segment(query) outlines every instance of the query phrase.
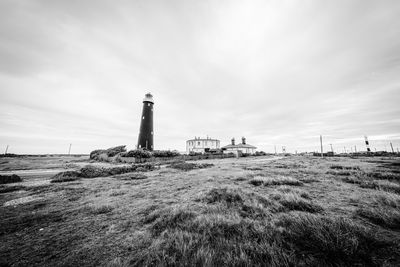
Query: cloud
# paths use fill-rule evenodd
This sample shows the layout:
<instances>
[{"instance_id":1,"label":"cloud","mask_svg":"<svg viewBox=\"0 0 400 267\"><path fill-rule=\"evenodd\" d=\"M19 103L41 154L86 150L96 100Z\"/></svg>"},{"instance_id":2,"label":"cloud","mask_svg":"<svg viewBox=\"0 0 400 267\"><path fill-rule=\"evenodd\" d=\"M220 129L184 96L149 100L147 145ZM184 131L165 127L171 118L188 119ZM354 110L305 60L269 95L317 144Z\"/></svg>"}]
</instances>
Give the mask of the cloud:
<instances>
[{"instance_id":1,"label":"cloud","mask_svg":"<svg viewBox=\"0 0 400 267\"><path fill-rule=\"evenodd\" d=\"M312 1L170 1L41 1L1 1L0 6L0 122L0 144L10 144L16 153L62 153L70 142L76 143L75 153L88 153L91 149L121 144L136 145L143 96L150 90L155 96L155 146L160 149L173 148L184 150L186 140L195 136L212 136L227 144L231 137L246 136L249 143L271 152L275 145L286 145L289 151L317 149L319 134L324 135L327 142L351 145L357 141L361 148L364 135L385 136L399 146L399 128L400 44L399 1L352 1L328 2Z\"/></svg>"}]
</instances>

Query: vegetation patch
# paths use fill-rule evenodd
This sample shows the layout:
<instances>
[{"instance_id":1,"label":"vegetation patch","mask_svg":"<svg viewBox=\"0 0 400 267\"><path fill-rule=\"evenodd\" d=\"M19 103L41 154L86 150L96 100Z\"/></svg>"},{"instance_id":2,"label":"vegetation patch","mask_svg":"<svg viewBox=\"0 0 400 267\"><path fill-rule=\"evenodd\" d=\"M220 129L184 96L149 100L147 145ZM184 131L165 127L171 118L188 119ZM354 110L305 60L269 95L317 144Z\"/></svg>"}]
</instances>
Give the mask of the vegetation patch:
<instances>
[{"instance_id":1,"label":"vegetation patch","mask_svg":"<svg viewBox=\"0 0 400 267\"><path fill-rule=\"evenodd\" d=\"M238 190L234 190L226 188L219 189L215 188L216 189L213 189L207 193L204 199L207 203L224 202L228 204L228 205L241 204L244 202L240 192Z\"/></svg>"},{"instance_id":2,"label":"vegetation patch","mask_svg":"<svg viewBox=\"0 0 400 267\"><path fill-rule=\"evenodd\" d=\"M336 176L348 176L352 175L352 173L348 171L329 171L325 173L328 174Z\"/></svg>"},{"instance_id":3,"label":"vegetation patch","mask_svg":"<svg viewBox=\"0 0 400 267\"><path fill-rule=\"evenodd\" d=\"M283 215L277 225L284 227L283 238L284 242L289 243L296 257L301 259L304 265L311 266L332 266L355 265L379 265L378 262L386 261L391 253L390 248L396 248L398 253L397 245L393 242L384 240L378 237L376 232L353 221L342 217L328 217L304 213L294 213L292 214Z\"/></svg>"},{"instance_id":4,"label":"vegetation patch","mask_svg":"<svg viewBox=\"0 0 400 267\"><path fill-rule=\"evenodd\" d=\"M393 229L400 229L400 213L398 210L392 209L384 209L381 207L376 208L372 207L362 207L364 208L359 208L356 212L356 214L369 220L373 223L381 226L386 227Z\"/></svg>"},{"instance_id":5,"label":"vegetation patch","mask_svg":"<svg viewBox=\"0 0 400 267\"><path fill-rule=\"evenodd\" d=\"M371 172L373 173L369 173L368 176L374 178L374 179L387 180L399 180L400 182L400 174L388 172Z\"/></svg>"},{"instance_id":6,"label":"vegetation patch","mask_svg":"<svg viewBox=\"0 0 400 267\"><path fill-rule=\"evenodd\" d=\"M257 171L259 171L264 170L260 167L243 167L244 170Z\"/></svg>"},{"instance_id":7,"label":"vegetation patch","mask_svg":"<svg viewBox=\"0 0 400 267\"><path fill-rule=\"evenodd\" d=\"M214 166L214 164L204 163L197 164L195 163L179 162L174 163L167 166L170 168L172 168L185 171L189 171L194 169L198 169L207 168Z\"/></svg>"},{"instance_id":8,"label":"vegetation patch","mask_svg":"<svg viewBox=\"0 0 400 267\"><path fill-rule=\"evenodd\" d=\"M359 170L357 171L361 170L360 167L356 166L345 166L337 165L333 165L329 167L331 168L329 169L338 170Z\"/></svg>"},{"instance_id":9,"label":"vegetation patch","mask_svg":"<svg viewBox=\"0 0 400 267\"><path fill-rule=\"evenodd\" d=\"M157 266L162 265L177 266L332 266L355 265L367 266L374 265L381 265L394 255L398 255L397 243L379 238L375 232L352 221L341 217L329 217L299 212L280 215L273 220L241 217L232 212L228 213L218 209L204 208L203 212L199 213L186 206L178 206L156 211L149 215L146 223L150 224L149 229L150 235L143 234L142 246L134 250L125 264L136 266ZM215 200L225 202L225 198L218 195Z\"/></svg>"},{"instance_id":10,"label":"vegetation patch","mask_svg":"<svg viewBox=\"0 0 400 267\"><path fill-rule=\"evenodd\" d=\"M20 176L13 174L11 175L0 175L0 184L14 183L18 182L22 182L22 180Z\"/></svg>"},{"instance_id":11,"label":"vegetation patch","mask_svg":"<svg viewBox=\"0 0 400 267\"><path fill-rule=\"evenodd\" d=\"M314 203L310 200L308 195L303 193L303 197L302 195L295 192L289 192L287 193L275 194L271 195L271 198L277 201L283 206L285 211L289 211L294 210L307 212L314 213L322 212L324 210L321 206Z\"/></svg>"},{"instance_id":12,"label":"vegetation patch","mask_svg":"<svg viewBox=\"0 0 400 267\"><path fill-rule=\"evenodd\" d=\"M88 206L84 209L88 212L95 215L102 214L106 214L112 212L114 208L110 205L99 205L101 206L94 205L90 205L92 206Z\"/></svg>"},{"instance_id":13,"label":"vegetation patch","mask_svg":"<svg viewBox=\"0 0 400 267\"><path fill-rule=\"evenodd\" d=\"M262 185L266 186L273 185L288 185L299 186L303 185L303 183L295 178L283 176L276 177L272 177L256 176L252 180L251 179L249 183L256 186Z\"/></svg>"},{"instance_id":14,"label":"vegetation patch","mask_svg":"<svg viewBox=\"0 0 400 267\"><path fill-rule=\"evenodd\" d=\"M15 185L11 186L0 186L0 194L5 193L13 192L15 191L24 190L25 188L24 186L18 185Z\"/></svg>"},{"instance_id":15,"label":"vegetation patch","mask_svg":"<svg viewBox=\"0 0 400 267\"><path fill-rule=\"evenodd\" d=\"M359 208L356 212L356 214L369 220L375 224L394 229L400 229L400 196L392 193L380 191L371 196L373 206L366 206Z\"/></svg>"},{"instance_id":16,"label":"vegetation patch","mask_svg":"<svg viewBox=\"0 0 400 267\"><path fill-rule=\"evenodd\" d=\"M80 172L72 171L67 171L65 172L61 172L52 177L50 182L53 183L57 183L74 181L80 179L81 174Z\"/></svg>"}]
</instances>

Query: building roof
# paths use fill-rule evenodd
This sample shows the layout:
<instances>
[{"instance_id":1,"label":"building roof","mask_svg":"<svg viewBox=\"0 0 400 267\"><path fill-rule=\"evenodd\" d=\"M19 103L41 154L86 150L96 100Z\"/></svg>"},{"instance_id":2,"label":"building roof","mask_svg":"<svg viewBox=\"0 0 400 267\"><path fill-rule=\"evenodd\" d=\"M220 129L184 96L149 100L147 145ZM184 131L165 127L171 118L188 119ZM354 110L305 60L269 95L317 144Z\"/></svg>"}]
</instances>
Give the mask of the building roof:
<instances>
[{"instance_id":1,"label":"building roof","mask_svg":"<svg viewBox=\"0 0 400 267\"><path fill-rule=\"evenodd\" d=\"M186 142L191 141L220 141L218 139L204 138L197 138L195 139L186 140L188 141Z\"/></svg>"},{"instance_id":2,"label":"building roof","mask_svg":"<svg viewBox=\"0 0 400 267\"><path fill-rule=\"evenodd\" d=\"M256 149L256 147L248 144L244 144L240 143L241 144L234 145L230 144L226 146L222 147L223 148L249 148Z\"/></svg>"}]
</instances>

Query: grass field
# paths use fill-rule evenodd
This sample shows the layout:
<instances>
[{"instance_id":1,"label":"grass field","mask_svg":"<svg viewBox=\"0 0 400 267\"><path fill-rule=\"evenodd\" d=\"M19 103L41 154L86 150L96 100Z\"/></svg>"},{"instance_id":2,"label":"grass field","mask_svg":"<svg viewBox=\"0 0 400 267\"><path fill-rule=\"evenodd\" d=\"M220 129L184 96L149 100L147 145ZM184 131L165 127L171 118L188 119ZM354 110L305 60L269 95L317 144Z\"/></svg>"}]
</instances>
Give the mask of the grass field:
<instances>
[{"instance_id":1,"label":"grass field","mask_svg":"<svg viewBox=\"0 0 400 267\"><path fill-rule=\"evenodd\" d=\"M148 265L209 266L332 266L349 265L372 266L400 266L400 162L398 158L322 158L293 156L289 157L253 157L247 158L193 161L188 164L178 163L171 166L158 166L152 171L128 173L95 178L77 178L51 184L49 176L44 176L41 183L30 183L28 177L21 183L2 185L0 189L0 266L100 266L144 266ZM1 164L3 170L10 170L19 164L8 158L6 163ZM77 169L77 163L68 166ZM28 161L23 166L30 166Z\"/></svg>"}]
</instances>

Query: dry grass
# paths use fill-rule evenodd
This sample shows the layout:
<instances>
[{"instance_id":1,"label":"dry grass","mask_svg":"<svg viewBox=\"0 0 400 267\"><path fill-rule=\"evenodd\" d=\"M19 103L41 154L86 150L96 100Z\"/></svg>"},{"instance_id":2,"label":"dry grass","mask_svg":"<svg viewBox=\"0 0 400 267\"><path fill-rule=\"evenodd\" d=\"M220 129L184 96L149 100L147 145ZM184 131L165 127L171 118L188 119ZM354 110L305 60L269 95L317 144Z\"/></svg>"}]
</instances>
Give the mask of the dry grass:
<instances>
[{"instance_id":1,"label":"dry grass","mask_svg":"<svg viewBox=\"0 0 400 267\"><path fill-rule=\"evenodd\" d=\"M89 169L87 173L100 175L101 179L81 179L77 181L62 183L47 183L35 187L25 180L21 186L0 195L0 265L29 266L33 265L56 266L283 266L399 266L400 256L398 223L399 195L386 191L394 192L398 183L393 179L375 179L368 174L380 171L382 160L378 159L372 164L369 159L331 158L309 158L300 156L271 160L267 157L197 161L177 169L134 167L134 171L126 166L108 167ZM394 160L385 159L385 172L394 173L398 166ZM332 170L352 172L349 176L325 174ZM13 206L3 206L7 201L29 200ZM362 187L364 181L377 186L373 188ZM330 168L335 165L351 167L351 169ZM213 168L199 169L198 166L209 167L213 164Z\"/></svg>"},{"instance_id":2,"label":"dry grass","mask_svg":"<svg viewBox=\"0 0 400 267\"><path fill-rule=\"evenodd\" d=\"M177 162L169 165L168 167L180 170L187 171L188 171L196 169L208 168L214 166L213 164L207 163L198 163L200 164L193 163L181 162Z\"/></svg>"},{"instance_id":3,"label":"dry grass","mask_svg":"<svg viewBox=\"0 0 400 267\"><path fill-rule=\"evenodd\" d=\"M372 222L378 225L394 229L400 229L400 196L387 192L379 191L371 196L372 205L364 206L356 210L356 214L371 221Z\"/></svg>"},{"instance_id":4,"label":"dry grass","mask_svg":"<svg viewBox=\"0 0 400 267\"><path fill-rule=\"evenodd\" d=\"M273 177L255 176L250 182L250 184L257 186L262 185L266 186L273 185L289 185L300 186L304 184L298 180L294 178L282 176L280 177Z\"/></svg>"}]
</instances>

